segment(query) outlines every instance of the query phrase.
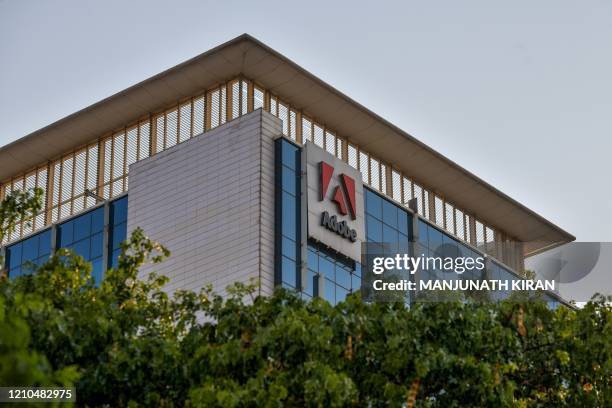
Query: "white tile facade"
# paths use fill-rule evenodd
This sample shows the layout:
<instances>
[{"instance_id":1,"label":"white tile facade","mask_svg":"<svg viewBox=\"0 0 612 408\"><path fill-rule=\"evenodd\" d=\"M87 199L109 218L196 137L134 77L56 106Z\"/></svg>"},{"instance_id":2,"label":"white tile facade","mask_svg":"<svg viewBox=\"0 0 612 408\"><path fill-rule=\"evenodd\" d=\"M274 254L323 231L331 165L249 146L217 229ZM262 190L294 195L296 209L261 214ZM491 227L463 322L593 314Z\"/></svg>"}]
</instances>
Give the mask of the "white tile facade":
<instances>
[{"instance_id":1,"label":"white tile facade","mask_svg":"<svg viewBox=\"0 0 612 408\"><path fill-rule=\"evenodd\" d=\"M128 200L128 234L139 225L146 235L169 248L172 256L159 265L148 265L141 270L141 277L154 270L169 277L168 292L178 289L198 290L210 282L218 293L223 294L225 287L236 281L246 282L255 277L261 282L261 294L271 294L274 284L274 139L282 136L281 120L259 109L131 166L129 171L130 185Z\"/></svg>"}]
</instances>

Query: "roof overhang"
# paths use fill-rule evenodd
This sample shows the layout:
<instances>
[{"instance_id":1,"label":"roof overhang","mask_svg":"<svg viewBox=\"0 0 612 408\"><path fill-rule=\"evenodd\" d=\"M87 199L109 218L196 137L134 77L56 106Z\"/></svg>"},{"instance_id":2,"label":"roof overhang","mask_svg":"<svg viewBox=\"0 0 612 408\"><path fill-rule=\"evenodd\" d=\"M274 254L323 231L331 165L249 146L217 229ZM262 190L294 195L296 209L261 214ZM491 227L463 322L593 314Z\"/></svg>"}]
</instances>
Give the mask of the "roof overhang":
<instances>
[{"instance_id":1,"label":"roof overhang","mask_svg":"<svg viewBox=\"0 0 612 408\"><path fill-rule=\"evenodd\" d=\"M468 171L366 108L251 36L245 34L148 79L0 148L0 180L4 180L46 162L149 114L156 112L212 86L243 75L266 88L294 107L323 123L329 128L383 160L456 205L505 232L516 239L531 244L526 252L537 251L540 247L573 241L575 237L506 195Z\"/></svg>"}]
</instances>

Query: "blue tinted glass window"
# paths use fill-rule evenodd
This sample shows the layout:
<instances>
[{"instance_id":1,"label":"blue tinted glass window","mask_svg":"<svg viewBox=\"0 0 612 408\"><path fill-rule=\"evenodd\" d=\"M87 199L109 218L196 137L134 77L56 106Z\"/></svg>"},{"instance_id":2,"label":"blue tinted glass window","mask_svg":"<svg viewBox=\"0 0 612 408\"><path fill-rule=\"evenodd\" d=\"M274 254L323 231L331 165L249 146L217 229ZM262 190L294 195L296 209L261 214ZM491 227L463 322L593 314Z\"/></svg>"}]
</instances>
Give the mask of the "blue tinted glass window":
<instances>
[{"instance_id":1,"label":"blue tinted glass window","mask_svg":"<svg viewBox=\"0 0 612 408\"><path fill-rule=\"evenodd\" d=\"M419 243L421 247L428 247L428 231L429 227L424 221L420 220L418 222L418 243Z\"/></svg>"},{"instance_id":2,"label":"blue tinted glass window","mask_svg":"<svg viewBox=\"0 0 612 408\"><path fill-rule=\"evenodd\" d=\"M282 168L282 186L283 190L297 196L296 183L296 177L295 172L284 166Z\"/></svg>"},{"instance_id":3,"label":"blue tinted glass window","mask_svg":"<svg viewBox=\"0 0 612 408\"><path fill-rule=\"evenodd\" d=\"M409 217L407 212L403 210L398 210L398 230L402 233L407 235L408 233L408 224L410 217Z\"/></svg>"},{"instance_id":4,"label":"blue tinted glass window","mask_svg":"<svg viewBox=\"0 0 612 408\"><path fill-rule=\"evenodd\" d=\"M30 238L23 241L22 248L22 262L33 261L38 257L38 235Z\"/></svg>"},{"instance_id":5,"label":"blue tinted glass window","mask_svg":"<svg viewBox=\"0 0 612 408\"><path fill-rule=\"evenodd\" d=\"M104 227L104 209L105 208L101 207L91 212L91 233L94 234L98 232L102 232Z\"/></svg>"},{"instance_id":6,"label":"blue tinted glass window","mask_svg":"<svg viewBox=\"0 0 612 408\"><path fill-rule=\"evenodd\" d=\"M379 219L383 218L382 217L382 199L376 194L372 192L367 189L364 189L366 201L366 212L371 215Z\"/></svg>"},{"instance_id":7,"label":"blue tinted glass window","mask_svg":"<svg viewBox=\"0 0 612 408\"><path fill-rule=\"evenodd\" d=\"M73 235L73 224L72 220L67 222L59 225L58 232L59 230L58 243L58 247L66 247L74 242Z\"/></svg>"},{"instance_id":8,"label":"blue tinted glass window","mask_svg":"<svg viewBox=\"0 0 612 408\"><path fill-rule=\"evenodd\" d=\"M127 221L127 197L125 197L115 201L111 203L111 212L112 224L116 225L121 223Z\"/></svg>"},{"instance_id":9,"label":"blue tinted glass window","mask_svg":"<svg viewBox=\"0 0 612 408\"><path fill-rule=\"evenodd\" d=\"M123 224L113 226L112 237L112 249L116 249L120 248L120 244L126 239L127 230L127 226L124 222Z\"/></svg>"},{"instance_id":10,"label":"blue tinted glass window","mask_svg":"<svg viewBox=\"0 0 612 408\"><path fill-rule=\"evenodd\" d=\"M112 251L111 255L110 264L111 264L110 267L112 268L116 268L118 265L118 261L121 251L120 249L115 249L117 250Z\"/></svg>"},{"instance_id":11,"label":"blue tinted glass window","mask_svg":"<svg viewBox=\"0 0 612 408\"><path fill-rule=\"evenodd\" d=\"M398 210L395 204L383 199L382 202L383 222L393 227L397 228L397 214Z\"/></svg>"},{"instance_id":12,"label":"blue tinted glass window","mask_svg":"<svg viewBox=\"0 0 612 408\"><path fill-rule=\"evenodd\" d=\"M443 234L437 229L431 226L427 226L428 234L428 246L431 250L436 251L443 243Z\"/></svg>"},{"instance_id":13,"label":"blue tinted glass window","mask_svg":"<svg viewBox=\"0 0 612 408\"><path fill-rule=\"evenodd\" d=\"M288 284L292 286L296 286L296 263L293 261L285 257L282 257L282 278L283 282Z\"/></svg>"},{"instance_id":14,"label":"blue tinted glass window","mask_svg":"<svg viewBox=\"0 0 612 408\"><path fill-rule=\"evenodd\" d=\"M295 198L287 193L283 192L282 197L282 231L283 235L295 240L297 238L296 235L297 220L296 213L296 198Z\"/></svg>"},{"instance_id":15,"label":"blue tinted glass window","mask_svg":"<svg viewBox=\"0 0 612 408\"><path fill-rule=\"evenodd\" d=\"M103 276L103 262L101 258L92 261L92 275L94 279L95 284L98 285L101 283Z\"/></svg>"},{"instance_id":16,"label":"blue tinted glass window","mask_svg":"<svg viewBox=\"0 0 612 408\"><path fill-rule=\"evenodd\" d=\"M333 280L334 278L334 265L333 261L325 256L320 256L319 259L319 268L318 272L322 273L326 278Z\"/></svg>"},{"instance_id":17,"label":"blue tinted glass window","mask_svg":"<svg viewBox=\"0 0 612 408\"><path fill-rule=\"evenodd\" d=\"M329 302L333 305L335 305L335 286L333 282L325 278L324 283L324 294L323 298Z\"/></svg>"},{"instance_id":18,"label":"blue tinted glass window","mask_svg":"<svg viewBox=\"0 0 612 408\"><path fill-rule=\"evenodd\" d=\"M8 259L9 269L13 270L21 265L22 243L18 243L7 248L7 255Z\"/></svg>"},{"instance_id":19,"label":"blue tinted glass window","mask_svg":"<svg viewBox=\"0 0 612 408\"><path fill-rule=\"evenodd\" d=\"M88 240L81 240L73 245L72 248L75 253L83 257L84 259L89 260L90 258L90 241Z\"/></svg>"},{"instance_id":20,"label":"blue tinted glass window","mask_svg":"<svg viewBox=\"0 0 612 408\"><path fill-rule=\"evenodd\" d=\"M352 291L355 292L359 290L360 290L361 282L361 278L355 274L353 274L352 276L351 274L352 287Z\"/></svg>"},{"instance_id":21,"label":"blue tinted glass window","mask_svg":"<svg viewBox=\"0 0 612 408\"><path fill-rule=\"evenodd\" d=\"M295 261L297 260L297 246L295 242L289 238L283 237L282 240L282 254L287 257Z\"/></svg>"},{"instance_id":22,"label":"blue tinted glass window","mask_svg":"<svg viewBox=\"0 0 612 408\"><path fill-rule=\"evenodd\" d=\"M367 242L382 242L382 223L375 218L370 215L366 215L366 220Z\"/></svg>"},{"instance_id":23,"label":"blue tinted glass window","mask_svg":"<svg viewBox=\"0 0 612 408\"><path fill-rule=\"evenodd\" d=\"M39 239L39 252L38 250L39 257L42 257L50 255L51 249L51 232L53 232L49 229L39 234Z\"/></svg>"},{"instance_id":24,"label":"blue tinted glass window","mask_svg":"<svg viewBox=\"0 0 612 408\"><path fill-rule=\"evenodd\" d=\"M312 270L313 271L317 272L319 267L318 266L318 257L317 252L310 248L308 250L308 268Z\"/></svg>"},{"instance_id":25,"label":"blue tinted glass window","mask_svg":"<svg viewBox=\"0 0 612 408\"><path fill-rule=\"evenodd\" d=\"M341 267L337 266L336 269L336 274L335 279L336 283L350 290L351 286L351 274L345 269Z\"/></svg>"},{"instance_id":26,"label":"blue tinted glass window","mask_svg":"<svg viewBox=\"0 0 612 408\"><path fill-rule=\"evenodd\" d=\"M314 288L316 283L315 274L313 271L309 270L307 272L306 285L306 286L307 287L303 288L304 294L305 293L310 296L314 296Z\"/></svg>"},{"instance_id":27,"label":"blue tinted glass window","mask_svg":"<svg viewBox=\"0 0 612 408\"><path fill-rule=\"evenodd\" d=\"M10 277L14 278L22 275L21 268L22 267L14 267L16 268L11 268L9 274Z\"/></svg>"},{"instance_id":28,"label":"blue tinted glass window","mask_svg":"<svg viewBox=\"0 0 612 408\"><path fill-rule=\"evenodd\" d=\"M383 237L382 242L389 243L397 243L399 240L398 233L396 229L392 228L385 224L383 224Z\"/></svg>"},{"instance_id":29,"label":"blue tinted glass window","mask_svg":"<svg viewBox=\"0 0 612 408\"><path fill-rule=\"evenodd\" d=\"M88 213L77 218L72 221L74 230L73 233L73 237L74 241L78 241L84 238L89 236L91 233L91 215Z\"/></svg>"},{"instance_id":30,"label":"blue tinted glass window","mask_svg":"<svg viewBox=\"0 0 612 408\"><path fill-rule=\"evenodd\" d=\"M283 164L294 170L298 170L299 166L298 156L298 148L287 141L283 141L282 146L282 160Z\"/></svg>"},{"instance_id":31,"label":"blue tinted glass window","mask_svg":"<svg viewBox=\"0 0 612 408\"><path fill-rule=\"evenodd\" d=\"M102 256L103 254L103 236L102 232L92 236L91 239L91 253L90 255L92 259L94 259Z\"/></svg>"},{"instance_id":32,"label":"blue tinted glass window","mask_svg":"<svg viewBox=\"0 0 612 408\"><path fill-rule=\"evenodd\" d=\"M338 303L344 301L349 293L349 291L339 286L336 286L336 302Z\"/></svg>"}]
</instances>

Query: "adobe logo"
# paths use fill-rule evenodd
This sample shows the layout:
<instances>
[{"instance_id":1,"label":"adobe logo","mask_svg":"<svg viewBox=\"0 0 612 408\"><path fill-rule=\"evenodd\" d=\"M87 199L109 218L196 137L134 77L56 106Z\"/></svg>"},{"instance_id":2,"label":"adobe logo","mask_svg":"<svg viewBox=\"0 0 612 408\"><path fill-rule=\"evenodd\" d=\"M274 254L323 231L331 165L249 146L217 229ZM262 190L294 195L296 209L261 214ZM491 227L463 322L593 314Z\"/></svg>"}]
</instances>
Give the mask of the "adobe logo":
<instances>
[{"instance_id":1,"label":"adobe logo","mask_svg":"<svg viewBox=\"0 0 612 408\"><path fill-rule=\"evenodd\" d=\"M336 204L338 211L341 215L348 215L349 213L352 220L356 219L357 210L356 205L356 191L354 179L344 173L339 176L341 184L337 185L333 193L331 200ZM319 189L320 193L319 197L319 201L323 201L326 197L327 193L334 171L334 167L322 161L319 164L319 172L320 176L319 181Z\"/></svg>"},{"instance_id":2,"label":"adobe logo","mask_svg":"<svg viewBox=\"0 0 612 408\"><path fill-rule=\"evenodd\" d=\"M355 220L357 211L356 204L355 182L353 178L343 173L339 176L340 182L335 188L332 196L331 201L335 203L339 213L342 215L350 215L351 219ZM328 211L322 211L320 225L327 229L352 242L356 242L357 238L357 231L349 226L345 220L340 221L336 215L330 215ZM334 171L334 167L322 161L319 164L319 201L323 201L326 197Z\"/></svg>"}]
</instances>

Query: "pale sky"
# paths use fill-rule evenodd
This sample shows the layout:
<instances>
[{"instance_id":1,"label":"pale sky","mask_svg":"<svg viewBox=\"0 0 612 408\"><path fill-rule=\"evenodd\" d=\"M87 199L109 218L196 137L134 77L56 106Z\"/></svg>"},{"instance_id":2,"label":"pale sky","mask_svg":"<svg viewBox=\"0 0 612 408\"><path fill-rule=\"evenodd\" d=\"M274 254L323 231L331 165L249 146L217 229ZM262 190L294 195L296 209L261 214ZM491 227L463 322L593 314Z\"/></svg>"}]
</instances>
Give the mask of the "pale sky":
<instances>
[{"instance_id":1,"label":"pale sky","mask_svg":"<svg viewBox=\"0 0 612 408\"><path fill-rule=\"evenodd\" d=\"M577 237L580 241L612 241L609 216L612 212L612 60L612 2L607 0L471 1L429 1L369 2L359 6L353 1L144 1L50 1L0 0L0 146L8 143L245 32L251 34L359 102Z\"/></svg>"}]
</instances>

